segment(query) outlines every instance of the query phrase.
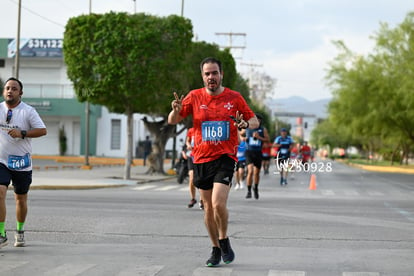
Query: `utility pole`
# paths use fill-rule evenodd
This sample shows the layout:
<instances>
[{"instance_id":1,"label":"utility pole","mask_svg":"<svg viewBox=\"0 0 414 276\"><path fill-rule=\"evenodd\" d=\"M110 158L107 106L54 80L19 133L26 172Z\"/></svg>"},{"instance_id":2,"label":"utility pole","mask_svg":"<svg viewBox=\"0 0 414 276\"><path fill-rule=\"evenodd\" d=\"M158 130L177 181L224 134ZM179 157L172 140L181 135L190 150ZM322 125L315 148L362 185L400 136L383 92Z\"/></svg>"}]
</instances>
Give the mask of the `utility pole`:
<instances>
[{"instance_id":1,"label":"utility pole","mask_svg":"<svg viewBox=\"0 0 414 276\"><path fill-rule=\"evenodd\" d=\"M136 0L133 0L134 4L134 14L136 14Z\"/></svg>"},{"instance_id":2,"label":"utility pole","mask_svg":"<svg viewBox=\"0 0 414 276\"><path fill-rule=\"evenodd\" d=\"M18 18L17 29L16 46L15 59L14 77L18 79L19 77L20 59L20 38L21 20L21 0L19 0L18 5Z\"/></svg>"},{"instance_id":3,"label":"utility pole","mask_svg":"<svg viewBox=\"0 0 414 276\"><path fill-rule=\"evenodd\" d=\"M263 67L263 64L247 63L245 63L241 62L240 65L243 66L248 66L250 68L249 71L249 75L248 77L250 90L251 89L253 88L252 85L253 68L258 67Z\"/></svg>"},{"instance_id":4,"label":"utility pole","mask_svg":"<svg viewBox=\"0 0 414 276\"><path fill-rule=\"evenodd\" d=\"M181 3L181 17L185 16L184 15L184 0L182 0Z\"/></svg>"},{"instance_id":5,"label":"utility pole","mask_svg":"<svg viewBox=\"0 0 414 276\"><path fill-rule=\"evenodd\" d=\"M246 48L245 43L246 45L246 33L242 33L224 32L218 32L214 34L218 36L227 36L229 40L227 46L220 45L220 48L227 48L231 50L233 49L237 49L242 50ZM233 45L233 37L243 37L244 39L244 45ZM234 57L237 59L241 59L241 55L240 57Z\"/></svg>"},{"instance_id":6,"label":"utility pole","mask_svg":"<svg viewBox=\"0 0 414 276\"><path fill-rule=\"evenodd\" d=\"M261 64L249 63L245 63L241 62L240 65L243 66L247 66L251 69L248 70L248 81L249 89L251 94L251 98L258 102L259 104L262 102L260 90L261 90L260 80L258 79L256 74L256 78L254 78L254 74L253 74L255 66L256 67L263 67L263 65Z\"/></svg>"},{"instance_id":7,"label":"utility pole","mask_svg":"<svg viewBox=\"0 0 414 276\"><path fill-rule=\"evenodd\" d=\"M89 161L89 157L90 129L90 105L88 99L85 103L85 164L81 167L86 170L92 169L91 168ZM89 15L91 15L92 11L92 0L89 0Z\"/></svg>"},{"instance_id":8,"label":"utility pole","mask_svg":"<svg viewBox=\"0 0 414 276\"><path fill-rule=\"evenodd\" d=\"M176 151L177 137L177 126L175 126L173 141L173 146L172 157L171 168L172 170L175 166L175 162L177 157ZM181 17L185 16L184 15L184 0L182 0L181 3Z\"/></svg>"}]
</instances>

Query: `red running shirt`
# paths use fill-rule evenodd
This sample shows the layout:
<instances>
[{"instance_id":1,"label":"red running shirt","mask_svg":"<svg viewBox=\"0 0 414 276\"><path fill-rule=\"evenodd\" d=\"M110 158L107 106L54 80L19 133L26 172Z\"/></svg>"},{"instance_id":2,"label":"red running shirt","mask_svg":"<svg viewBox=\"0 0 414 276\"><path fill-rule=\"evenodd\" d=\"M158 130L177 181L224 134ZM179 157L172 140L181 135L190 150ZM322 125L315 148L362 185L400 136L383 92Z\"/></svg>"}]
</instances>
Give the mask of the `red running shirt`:
<instances>
[{"instance_id":1,"label":"red running shirt","mask_svg":"<svg viewBox=\"0 0 414 276\"><path fill-rule=\"evenodd\" d=\"M190 137L191 145L192 146L193 146L194 138L194 130L193 128L189 128L187 132L187 133L186 137Z\"/></svg>"},{"instance_id":2,"label":"red running shirt","mask_svg":"<svg viewBox=\"0 0 414 276\"><path fill-rule=\"evenodd\" d=\"M225 88L223 92L218 95L212 96L207 93L204 88L194 90L190 91L188 95L183 99L180 116L185 117L193 115L194 141L194 150L193 148L194 163L204 163L218 159L222 155L227 154L232 158L237 161L236 155L238 144L238 130L230 116L236 116L236 111L243 115L243 119L247 121L254 116L254 114L243 98L240 93L229 89Z\"/></svg>"},{"instance_id":3,"label":"red running shirt","mask_svg":"<svg viewBox=\"0 0 414 276\"><path fill-rule=\"evenodd\" d=\"M189 128L187 132L186 138L187 137L191 138L190 139L190 143L192 148L194 147L194 128ZM193 157L193 154L191 150L190 156Z\"/></svg>"}]
</instances>

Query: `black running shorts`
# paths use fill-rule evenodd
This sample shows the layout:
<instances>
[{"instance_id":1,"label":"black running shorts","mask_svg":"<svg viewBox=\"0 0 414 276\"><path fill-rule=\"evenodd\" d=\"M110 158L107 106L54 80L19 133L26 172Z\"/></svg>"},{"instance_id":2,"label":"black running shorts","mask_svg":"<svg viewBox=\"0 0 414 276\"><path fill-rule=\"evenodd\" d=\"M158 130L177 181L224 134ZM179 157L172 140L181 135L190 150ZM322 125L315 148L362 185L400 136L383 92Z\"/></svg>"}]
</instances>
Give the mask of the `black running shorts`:
<instances>
[{"instance_id":1,"label":"black running shorts","mask_svg":"<svg viewBox=\"0 0 414 276\"><path fill-rule=\"evenodd\" d=\"M262 163L262 152L260 151L248 150L247 149L245 153L246 159L246 161L247 165L252 164L259 169L261 169Z\"/></svg>"},{"instance_id":2,"label":"black running shorts","mask_svg":"<svg viewBox=\"0 0 414 276\"><path fill-rule=\"evenodd\" d=\"M193 170L194 168L193 157L189 156L187 160L188 171L189 170Z\"/></svg>"},{"instance_id":3,"label":"black running shorts","mask_svg":"<svg viewBox=\"0 0 414 276\"><path fill-rule=\"evenodd\" d=\"M14 188L14 192L17 194L24 194L28 193L30 185L32 182L32 171L16 171L8 169L5 165L0 163L0 185L9 186L9 185L11 181Z\"/></svg>"},{"instance_id":4,"label":"black running shorts","mask_svg":"<svg viewBox=\"0 0 414 276\"><path fill-rule=\"evenodd\" d=\"M236 167L236 161L227 155L222 155L221 157L215 160L209 162L203 163L194 164L194 185L198 188L204 190L209 190L213 188L213 183L221 183L227 185L231 185L232 180Z\"/></svg>"},{"instance_id":5,"label":"black running shorts","mask_svg":"<svg viewBox=\"0 0 414 276\"><path fill-rule=\"evenodd\" d=\"M241 169L239 168L245 169L246 165L246 160L242 160L244 161L238 161L237 164L237 169Z\"/></svg>"}]
</instances>

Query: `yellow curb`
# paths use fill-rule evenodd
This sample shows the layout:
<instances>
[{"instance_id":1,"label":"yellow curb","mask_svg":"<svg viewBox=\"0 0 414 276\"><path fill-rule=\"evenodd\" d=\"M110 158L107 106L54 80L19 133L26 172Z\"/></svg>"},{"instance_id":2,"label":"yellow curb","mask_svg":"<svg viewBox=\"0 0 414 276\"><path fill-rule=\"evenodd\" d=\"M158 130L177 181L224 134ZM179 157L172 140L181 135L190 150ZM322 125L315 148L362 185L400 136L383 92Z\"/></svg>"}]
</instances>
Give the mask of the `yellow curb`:
<instances>
[{"instance_id":1,"label":"yellow curb","mask_svg":"<svg viewBox=\"0 0 414 276\"><path fill-rule=\"evenodd\" d=\"M43 155L33 155L32 158L35 159L40 159L53 160L58 163L79 163L81 164L85 162L85 157L83 156L63 156ZM107 157L100 157L92 156L87 159L89 159L89 163L93 165L125 165L125 158ZM133 159L132 162L132 166L139 166L137 165L143 166L143 159ZM171 159L164 159L164 163L167 164L167 163L171 163Z\"/></svg>"},{"instance_id":2,"label":"yellow curb","mask_svg":"<svg viewBox=\"0 0 414 276\"><path fill-rule=\"evenodd\" d=\"M34 185L30 187L30 190L86 190L95 189L112 188L116 188L128 186L129 185L123 184L118 184L102 185L99 184L95 185L61 185L63 186L55 185Z\"/></svg>"},{"instance_id":3,"label":"yellow curb","mask_svg":"<svg viewBox=\"0 0 414 276\"><path fill-rule=\"evenodd\" d=\"M347 163L348 165L356 167L364 170L371 171L380 172L399 173L414 174L414 169L409 168L405 168L388 166L382 166L364 165L351 163Z\"/></svg>"}]
</instances>

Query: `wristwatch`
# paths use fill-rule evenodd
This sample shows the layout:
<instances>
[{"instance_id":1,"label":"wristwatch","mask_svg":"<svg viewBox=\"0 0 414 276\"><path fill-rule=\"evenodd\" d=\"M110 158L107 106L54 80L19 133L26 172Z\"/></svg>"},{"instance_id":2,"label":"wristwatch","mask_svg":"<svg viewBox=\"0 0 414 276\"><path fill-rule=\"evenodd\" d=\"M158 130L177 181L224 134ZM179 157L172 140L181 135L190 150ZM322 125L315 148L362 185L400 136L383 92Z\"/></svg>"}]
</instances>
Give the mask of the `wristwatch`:
<instances>
[{"instance_id":1,"label":"wristwatch","mask_svg":"<svg viewBox=\"0 0 414 276\"><path fill-rule=\"evenodd\" d=\"M26 136L27 134L27 131L23 130L21 130L21 135L23 140Z\"/></svg>"}]
</instances>

